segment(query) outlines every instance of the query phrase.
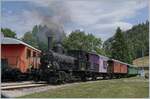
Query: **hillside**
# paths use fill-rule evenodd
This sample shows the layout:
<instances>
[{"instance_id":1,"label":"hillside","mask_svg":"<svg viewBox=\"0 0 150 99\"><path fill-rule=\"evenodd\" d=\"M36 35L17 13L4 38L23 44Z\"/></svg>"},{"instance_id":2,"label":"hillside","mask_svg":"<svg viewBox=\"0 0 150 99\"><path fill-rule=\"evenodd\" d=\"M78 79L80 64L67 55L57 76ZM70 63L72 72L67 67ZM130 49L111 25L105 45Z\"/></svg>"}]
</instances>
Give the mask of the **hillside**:
<instances>
[{"instance_id":1,"label":"hillside","mask_svg":"<svg viewBox=\"0 0 150 99\"><path fill-rule=\"evenodd\" d=\"M129 45L130 52L133 60L134 59L144 56L147 56L149 53L149 22L147 21L144 23L142 23L134 26L130 29L126 31L124 31L124 34L125 38L127 41ZM105 51L108 56L111 56L111 45L113 41L113 38L115 37L112 37L110 38L104 42L103 47Z\"/></svg>"},{"instance_id":2,"label":"hillside","mask_svg":"<svg viewBox=\"0 0 150 99\"><path fill-rule=\"evenodd\" d=\"M149 67L149 56L145 56L145 57L138 58L134 60L133 59L133 64L139 67Z\"/></svg>"}]
</instances>

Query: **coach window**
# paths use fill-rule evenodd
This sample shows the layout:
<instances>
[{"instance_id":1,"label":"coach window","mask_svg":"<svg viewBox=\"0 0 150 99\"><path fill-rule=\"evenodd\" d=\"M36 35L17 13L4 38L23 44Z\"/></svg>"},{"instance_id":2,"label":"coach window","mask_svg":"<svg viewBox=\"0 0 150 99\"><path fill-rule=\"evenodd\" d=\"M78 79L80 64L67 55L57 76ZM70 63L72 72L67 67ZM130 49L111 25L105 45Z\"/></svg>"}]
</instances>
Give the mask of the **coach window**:
<instances>
[{"instance_id":1,"label":"coach window","mask_svg":"<svg viewBox=\"0 0 150 99\"><path fill-rule=\"evenodd\" d=\"M36 52L33 52L33 57L36 57Z\"/></svg>"},{"instance_id":2,"label":"coach window","mask_svg":"<svg viewBox=\"0 0 150 99\"><path fill-rule=\"evenodd\" d=\"M37 57L40 57L40 53L37 52Z\"/></svg>"},{"instance_id":3,"label":"coach window","mask_svg":"<svg viewBox=\"0 0 150 99\"><path fill-rule=\"evenodd\" d=\"M26 54L27 57L25 58L30 58L31 56L31 50L27 49L27 56Z\"/></svg>"},{"instance_id":4,"label":"coach window","mask_svg":"<svg viewBox=\"0 0 150 99\"><path fill-rule=\"evenodd\" d=\"M106 69L108 65L106 61L103 61L103 65L104 69Z\"/></svg>"}]
</instances>

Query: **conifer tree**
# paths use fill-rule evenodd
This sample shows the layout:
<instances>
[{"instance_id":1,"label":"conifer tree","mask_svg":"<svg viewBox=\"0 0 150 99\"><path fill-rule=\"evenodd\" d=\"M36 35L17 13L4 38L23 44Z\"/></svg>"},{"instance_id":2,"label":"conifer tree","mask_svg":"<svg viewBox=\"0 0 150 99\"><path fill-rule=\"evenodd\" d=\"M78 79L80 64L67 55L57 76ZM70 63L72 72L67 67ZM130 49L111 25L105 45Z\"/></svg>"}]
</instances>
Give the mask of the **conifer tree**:
<instances>
[{"instance_id":1,"label":"conifer tree","mask_svg":"<svg viewBox=\"0 0 150 99\"><path fill-rule=\"evenodd\" d=\"M112 58L125 62L130 63L131 63L131 56L129 52L130 52L129 49L129 45L128 47L127 41L124 36L123 33L119 27L118 27L116 31L116 33L114 37L114 39L112 45L112 56L111 54Z\"/></svg>"}]
</instances>

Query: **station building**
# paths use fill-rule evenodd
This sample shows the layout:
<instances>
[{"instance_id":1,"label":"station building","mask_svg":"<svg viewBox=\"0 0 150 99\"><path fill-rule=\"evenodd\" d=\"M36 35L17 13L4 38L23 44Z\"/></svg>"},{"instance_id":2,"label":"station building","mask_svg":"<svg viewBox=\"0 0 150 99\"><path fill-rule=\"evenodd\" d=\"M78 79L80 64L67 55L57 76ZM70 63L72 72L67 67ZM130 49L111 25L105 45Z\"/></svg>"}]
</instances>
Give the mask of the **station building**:
<instances>
[{"instance_id":1,"label":"station building","mask_svg":"<svg viewBox=\"0 0 150 99\"><path fill-rule=\"evenodd\" d=\"M32 67L33 68L38 68L40 65L40 57L41 51L22 41L14 38L3 37L2 39L1 37L1 61L3 62L7 62L8 66L11 66L13 68L18 68L21 72L25 73L26 71Z\"/></svg>"}]
</instances>

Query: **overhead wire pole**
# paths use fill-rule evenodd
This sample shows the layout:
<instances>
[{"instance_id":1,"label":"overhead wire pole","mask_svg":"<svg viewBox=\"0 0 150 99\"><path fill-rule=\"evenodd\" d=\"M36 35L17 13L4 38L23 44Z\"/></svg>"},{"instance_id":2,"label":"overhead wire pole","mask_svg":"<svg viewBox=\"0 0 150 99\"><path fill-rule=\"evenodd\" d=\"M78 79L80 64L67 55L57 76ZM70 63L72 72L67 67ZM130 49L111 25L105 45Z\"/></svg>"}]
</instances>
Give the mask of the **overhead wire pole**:
<instances>
[{"instance_id":1,"label":"overhead wire pole","mask_svg":"<svg viewBox=\"0 0 150 99\"><path fill-rule=\"evenodd\" d=\"M142 47L142 66L143 72L143 76L145 76L144 69L144 45L142 44L141 43ZM142 36L143 41L144 39L143 34Z\"/></svg>"}]
</instances>

